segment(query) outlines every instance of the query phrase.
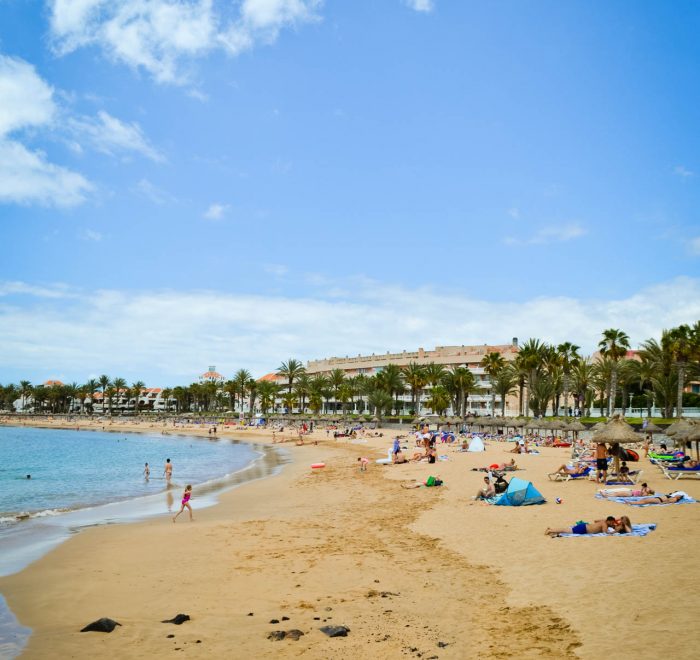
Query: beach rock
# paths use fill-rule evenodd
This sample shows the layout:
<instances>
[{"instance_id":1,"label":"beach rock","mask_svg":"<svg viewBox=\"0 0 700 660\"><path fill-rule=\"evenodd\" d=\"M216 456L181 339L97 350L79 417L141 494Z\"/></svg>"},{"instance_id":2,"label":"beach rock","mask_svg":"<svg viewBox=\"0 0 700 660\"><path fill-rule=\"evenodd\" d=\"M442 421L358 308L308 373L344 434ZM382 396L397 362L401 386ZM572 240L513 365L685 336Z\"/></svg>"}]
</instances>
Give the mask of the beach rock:
<instances>
[{"instance_id":1,"label":"beach rock","mask_svg":"<svg viewBox=\"0 0 700 660\"><path fill-rule=\"evenodd\" d=\"M320 628L320 631L327 635L329 637L346 637L350 629L345 626L325 626Z\"/></svg>"},{"instance_id":2,"label":"beach rock","mask_svg":"<svg viewBox=\"0 0 700 660\"><path fill-rule=\"evenodd\" d=\"M174 638L175 636L174 634L170 634L165 637L169 638Z\"/></svg>"},{"instance_id":3,"label":"beach rock","mask_svg":"<svg viewBox=\"0 0 700 660\"><path fill-rule=\"evenodd\" d=\"M283 640L286 636L286 632L284 631L274 631L270 633L269 633L267 637L268 640L273 641L279 641Z\"/></svg>"},{"instance_id":4,"label":"beach rock","mask_svg":"<svg viewBox=\"0 0 700 660\"><path fill-rule=\"evenodd\" d=\"M438 641L437 645L439 648L443 648L447 647L449 643L444 642L440 641Z\"/></svg>"},{"instance_id":5,"label":"beach rock","mask_svg":"<svg viewBox=\"0 0 700 660\"><path fill-rule=\"evenodd\" d=\"M252 616L255 614L252 612L250 612L246 615L248 616Z\"/></svg>"},{"instance_id":6,"label":"beach rock","mask_svg":"<svg viewBox=\"0 0 700 660\"><path fill-rule=\"evenodd\" d=\"M162 623L171 623L176 625L180 625L186 621L190 621L190 616L186 614L180 614L182 613L176 615L173 619L167 620L163 620Z\"/></svg>"},{"instance_id":7,"label":"beach rock","mask_svg":"<svg viewBox=\"0 0 700 660\"><path fill-rule=\"evenodd\" d=\"M297 629L291 629L293 630L286 631L286 638L291 640L296 641L302 636L305 634L301 631Z\"/></svg>"},{"instance_id":8,"label":"beach rock","mask_svg":"<svg viewBox=\"0 0 700 660\"><path fill-rule=\"evenodd\" d=\"M283 616L281 620L284 621L288 621L289 619L289 617L285 616Z\"/></svg>"},{"instance_id":9,"label":"beach rock","mask_svg":"<svg viewBox=\"0 0 700 660\"><path fill-rule=\"evenodd\" d=\"M110 633L114 630L116 626L121 626L121 624L111 619L107 618L101 618L84 627L80 632L92 632L90 631L99 632Z\"/></svg>"},{"instance_id":10,"label":"beach rock","mask_svg":"<svg viewBox=\"0 0 700 660\"><path fill-rule=\"evenodd\" d=\"M274 618L269 621L270 624L278 624L279 622L279 620Z\"/></svg>"}]
</instances>

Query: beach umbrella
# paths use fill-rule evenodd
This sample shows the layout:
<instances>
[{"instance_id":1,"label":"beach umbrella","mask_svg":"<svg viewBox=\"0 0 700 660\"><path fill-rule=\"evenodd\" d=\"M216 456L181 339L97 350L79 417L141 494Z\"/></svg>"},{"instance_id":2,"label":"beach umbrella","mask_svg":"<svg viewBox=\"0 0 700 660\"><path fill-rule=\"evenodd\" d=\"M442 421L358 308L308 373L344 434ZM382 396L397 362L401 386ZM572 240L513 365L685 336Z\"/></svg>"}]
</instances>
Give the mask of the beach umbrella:
<instances>
[{"instance_id":1,"label":"beach umbrella","mask_svg":"<svg viewBox=\"0 0 700 660\"><path fill-rule=\"evenodd\" d=\"M691 422L686 419L682 418L672 423L665 431L665 434L670 437L674 436L678 432L687 430L691 426Z\"/></svg>"},{"instance_id":2,"label":"beach umbrella","mask_svg":"<svg viewBox=\"0 0 700 660\"><path fill-rule=\"evenodd\" d=\"M641 429L640 428L640 432L644 432L652 434L655 433L663 433L663 429L657 425L653 423L648 423L646 427Z\"/></svg>"},{"instance_id":3,"label":"beach umbrella","mask_svg":"<svg viewBox=\"0 0 700 660\"><path fill-rule=\"evenodd\" d=\"M631 426L626 422L619 415L615 415L611 420L600 429L594 433L593 440L598 443L608 443L612 445L626 444L639 442L639 437ZM615 470L619 475L619 452L615 452Z\"/></svg>"},{"instance_id":4,"label":"beach umbrella","mask_svg":"<svg viewBox=\"0 0 700 660\"><path fill-rule=\"evenodd\" d=\"M600 422L596 423L590 430L595 433L596 432L602 429L606 426L606 422Z\"/></svg>"},{"instance_id":5,"label":"beach umbrella","mask_svg":"<svg viewBox=\"0 0 700 660\"><path fill-rule=\"evenodd\" d=\"M688 427L685 431L680 431L674 438L674 442L677 438L685 442L696 442L696 458L700 461L700 425L694 424Z\"/></svg>"}]
</instances>

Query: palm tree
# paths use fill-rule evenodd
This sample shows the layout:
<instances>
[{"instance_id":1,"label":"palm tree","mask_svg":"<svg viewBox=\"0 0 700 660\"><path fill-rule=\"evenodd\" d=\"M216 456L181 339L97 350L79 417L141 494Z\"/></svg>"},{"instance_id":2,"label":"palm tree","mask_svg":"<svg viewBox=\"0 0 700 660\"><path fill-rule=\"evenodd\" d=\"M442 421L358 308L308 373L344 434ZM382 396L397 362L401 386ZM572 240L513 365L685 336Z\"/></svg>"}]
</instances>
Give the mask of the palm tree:
<instances>
[{"instance_id":1,"label":"palm tree","mask_svg":"<svg viewBox=\"0 0 700 660\"><path fill-rule=\"evenodd\" d=\"M74 402L78 397L80 390L80 388L76 381L62 387L62 393L66 400L66 407L69 413L73 407ZM70 399L70 407L67 403L68 399Z\"/></svg>"},{"instance_id":2,"label":"palm tree","mask_svg":"<svg viewBox=\"0 0 700 660\"><path fill-rule=\"evenodd\" d=\"M164 408L167 413L170 408L170 400L173 395L173 390L170 388L163 388L161 392L161 398L164 403Z\"/></svg>"},{"instance_id":3,"label":"palm tree","mask_svg":"<svg viewBox=\"0 0 700 660\"><path fill-rule=\"evenodd\" d=\"M591 387L593 376L593 370L590 358L583 358L576 361L573 365L571 375L574 392L574 397L576 402L576 406L582 412L584 416L588 416L590 412L588 409L588 394Z\"/></svg>"},{"instance_id":4,"label":"palm tree","mask_svg":"<svg viewBox=\"0 0 700 660\"><path fill-rule=\"evenodd\" d=\"M404 380L410 388L411 393L413 410L416 415L420 415L420 395L423 388L427 383L427 377L424 367L415 362L411 362L403 368L403 374Z\"/></svg>"},{"instance_id":5,"label":"palm tree","mask_svg":"<svg viewBox=\"0 0 700 660\"><path fill-rule=\"evenodd\" d=\"M26 400L28 396L32 393L32 387L31 382L26 380L22 380L19 384L19 390L21 397L21 406L23 411L26 405Z\"/></svg>"},{"instance_id":6,"label":"palm tree","mask_svg":"<svg viewBox=\"0 0 700 660\"><path fill-rule=\"evenodd\" d=\"M305 371L297 377L294 387L294 391L300 403L300 411L303 413L306 409L306 400L310 391L310 377Z\"/></svg>"},{"instance_id":7,"label":"palm tree","mask_svg":"<svg viewBox=\"0 0 700 660\"><path fill-rule=\"evenodd\" d=\"M243 411L243 405L247 384L252 377L249 371L245 369L239 369L234 375L233 379L236 389L236 391L240 398L240 410ZM234 410L235 408L235 398L234 400Z\"/></svg>"},{"instance_id":8,"label":"palm tree","mask_svg":"<svg viewBox=\"0 0 700 660\"><path fill-rule=\"evenodd\" d=\"M514 393L517 382L517 375L515 369L510 365L506 365L495 374L495 379L492 383L492 391L494 391L501 397L501 416L505 417L506 398L510 395Z\"/></svg>"},{"instance_id":9,"label":"palm tree","mask_svg":"<svg viewBox=\"0 0 700 660\"><path fill-rule=\"evenodd\" d=\"M500 352L494 351L486 354L482 359L480 365L489 377L491 394L491 412L492 416L495 416L495 397L496 393L494 388L493 383L499 371L504 368L506 362Z\"/></svg>"},{"instance_id":10,"label":"palm tree","mask_svg":"<svg viewBox=\"0 0 700 660\"><path fill-rule=\"evenodd\" d=\"M134 400L134 411L137 416L139 413L140 400L141 394L145 387L145 383L142 381L137 381L132 384L130 393Z\"/></svg>"},{"instance_id":11,"label":"palm tree","mask_svg":"<svg viewBox=\"0 0 700 660\"><path fill-rule=\"evenodd\" d=\"M310 384L310 397L316 397L316 400L321 400L326 399L326 406L331 392L329 382L327 378L323 374L317 373L311 377Z\"/></svg>"},{"instance_id":12,"label":"palm tree","mask_svg":"<svg viewBox=\"0 0 700 660\"><path fill-rule=\"evenodd\" d=\"M291 391L282 394L281 398L285 407L289 413L292 413L297 401L295 394Z\"/></svg>"},{"instance_id":13,"label":"palm tree","mask_svg":"<svg viewBox=\"0 0 700 660\"><path fill-rule=\"evenodd\" d=\"M111 384L111 380L108 376L103 374L98 379L99 384L102 389L102 415L105 411L105 407L107 399L106 394L107 388L109 388Z\"/></svg>"},{"instance_id":14,"label":"palm tree","mask_svg":"<svg viewBox=\"0 0 700 660\"><path fill-rule=\"evenodd\" d=\"M112 384L115 391L118 403L120 402L121 398L127 394L127 381L123 378L115 378ZM112 399L110 396L110 416L112 411Z\"/></svg>"},{"instance_id":15,"label":"palm tree","mask_svg":"<svg viewBox=\"0 0 700 660\"><path fill-rule=\"evenodd\" d=\"M399 409L398 396L405 391L403 376L403 372L399 366L389 363L376 376L377 383L379 387L390 394L396 400L395 409L398 415Z\"/></svg>"},{"instance_id":16,"label":"palm tree","mask_svg":"<svg viewBox=\"0 0 700 660\"><path fill-rule=\"evenodd\" d=\"M444 414L450 403L450 399L449 394L445 387L441 385L437 385L432 388L428 399L425 404L432 409L434 413L440 415Z\"/></svg>"},{"instance_id":17,"label":"palm tree","mask_svg":"<svg viewBox=\"0 0 700 660\"><path fill-rule=\"evenodd\" d=\"M371 410L373 409L376 416L381 417L386 414L391 414L391 410L394 404L393 398L389 392L381 388L377 387L368 395L368 404Z\"/></svg>"},{"instance_id":18,"label":"palm tree","mask_svg":"<svg viewBox=\"0 0 700 660\"><path fill-rule=\"evenodd\" d=\"M258 384L256 380L252 378L250 378L247 384L246 388L249 398L249 417L253 418L255 402L257 397L258 391Z\"/></svg>"},{"instance_id":19,"label":"palm tree","mask_svg":"<svg viewBox=\"0 0 700 660\"><path fill-rule=\"evenodd\" d=\"M565 417L568 419L568 400L570 384L571 371L580 359L579 351L579 347L570 342L565 342L558 345L556 350L558 354L563 374L564 398Z\"/></svg>"},{"instance_id":20,"label":"palm tree","mask_svg":"<svg viewBox=\"0 0 700 660\"><path fill-rule=\"evenodd\" d=\"M338 398L338 394L345 381L345 374L344 370L336 368L336 369L331 370L327 377L328 385L332 391L336 409L337 409Z\"/></svg>"},{"instance_id":21,"label":"palm tree","mask_svg":"<svg viewBox=\"0 0 700 660\"><path fill-rule=\"evenodd\" d=\"M267 381L260 381L257 386L258 393L260 400L261 414L266 415L268 411L274 404L276 398L279 393L280 387L275 382Z\"/></svg>"},{"instance_id":22,"label":"palm tree","mask_svg":"<svg viewBox=\"0 0 700 660\"><path fill-rule=\"evenodd\" d=\"M86 391L87 395L90 399L90 405L89 412L92 413L94 406L95 392L99 389L100 385L96 379L89 379L84 387Z\"/></svg>"},{"instance_id":23,"label":"palm tree","mask_svg":"<svg viewBox=\"0 0 700 660\"><path fill-rule=\"evenodd\" d=\"M291 358L286 362L282 362L277 371L277 375L288 379L288 392L291 393L293 384L295 379L305 372L305 368L301 362L295 359Z\"/></svg>"},{"instance_id":24,"label":"palm tree","mask_svg":"<svg viewBox=\"0 0 700 660\"><path fill-rule=\"evenodd\" d=\"M683 391L685 383L685 373L688 363L692 357L694 351L692 333L691 329L687 324L683 324L665 333L662 338L663 348L671 354L678 371L678 376L676 412L676 417L681 419L683 411Z\"/></svg>"},{"instance_id":25,"label":"palm tree","mask_svg":"<svg viewBox=\"0 0 700 660\"><path fill-rule=\"evenodd\" d=\"M601 340L599 346L601 356L608 357L612 360L612 365L608 405L608 417L612 416L614 409L617 390L618 363L621 358L625 357L630 347L629 338L626 333L620 330L611 328L603 331Z\"/></svg>"},{"instance_id":26,"label":"palm tree","mask_svg":"<svg viewBox=\"0 0 700 660\"><path fill-rule=\"evenodd\" d=\"M525 410L529 412L530 406L529 399L532 383L535 379L539 370L541 370L545 354L547 351L547 346L539 340L530 338L520 349L517 363L518 373L523 375L524 381L527 385L525 403Z\"/></svg>"}]
</instances>

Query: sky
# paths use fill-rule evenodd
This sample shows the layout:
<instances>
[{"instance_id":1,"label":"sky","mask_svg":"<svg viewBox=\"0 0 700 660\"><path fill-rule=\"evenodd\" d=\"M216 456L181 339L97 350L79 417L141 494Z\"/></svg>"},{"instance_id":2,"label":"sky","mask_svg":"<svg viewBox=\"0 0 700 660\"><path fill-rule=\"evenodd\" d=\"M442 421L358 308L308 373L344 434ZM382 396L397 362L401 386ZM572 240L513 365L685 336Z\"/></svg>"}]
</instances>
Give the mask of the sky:
<instances>
[{"instance_id":1,"label":"sky","mask_svg":"<svg viewBox=\"0 0 700 660\"><path fill-rule=\"evenodd\" d=\"M460 344L496 344L536 337L555 344L570 340L590 354L607 327L627 331L633 347L667 328L700 320L700 2L648 2L389 0L0 0L0 383L54 379L80 383L102 373L155 386L189 384L211 364L228 377L241 367L260 377L291 357L303 360Z\"/></svg>"}]
</instances>

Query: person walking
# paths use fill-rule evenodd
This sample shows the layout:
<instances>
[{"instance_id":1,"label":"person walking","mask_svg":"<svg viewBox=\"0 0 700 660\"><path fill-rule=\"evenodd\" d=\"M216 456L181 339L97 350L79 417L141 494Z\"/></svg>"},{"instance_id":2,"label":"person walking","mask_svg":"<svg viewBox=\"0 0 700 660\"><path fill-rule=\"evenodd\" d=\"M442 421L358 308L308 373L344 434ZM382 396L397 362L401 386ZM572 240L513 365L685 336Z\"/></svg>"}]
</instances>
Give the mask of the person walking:
<instances>
[{"instance_id":1,"label":"person walking","mask_svg":"<svg viewBox=\"0 0 700 660\"><path fill-rule=\"evenodd\" d=\"M173 522L175 522L178 516L187 508L189 512L190 521L194 520L193 519L193 514L192 509L190 504L190 500L192 495L192 486L188 484L183 492L183 496L181 502L181 508L178 512L173 518Z\"/></svg>"}]
</instances>

